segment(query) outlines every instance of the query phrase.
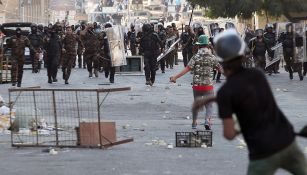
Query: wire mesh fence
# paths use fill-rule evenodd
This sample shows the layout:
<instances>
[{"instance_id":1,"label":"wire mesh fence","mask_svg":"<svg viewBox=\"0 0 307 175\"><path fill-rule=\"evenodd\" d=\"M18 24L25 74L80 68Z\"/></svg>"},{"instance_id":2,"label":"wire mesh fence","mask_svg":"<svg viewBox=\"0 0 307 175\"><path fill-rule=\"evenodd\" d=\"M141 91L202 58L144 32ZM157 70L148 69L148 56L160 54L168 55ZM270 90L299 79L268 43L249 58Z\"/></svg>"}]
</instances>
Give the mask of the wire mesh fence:
<instances>
[{"instance_id":1,"label":"wire mesh fence","mask_svg":"<svg viewBox=\"0 0 307 175\"><path fill-rule=\"evenodd\" d=\"M11 134L12 146L22 147L29 146L38 146L73 147L104 147L104 145L112 145L117 143L116 138L115 123L102 123L101 112L102 108L102 104L110 92L128 90L131 88L113 88L111 89L9 89L10 106L11 114ZM113 129L114 133L109 130Z\"/></svg>"}]
</instances>

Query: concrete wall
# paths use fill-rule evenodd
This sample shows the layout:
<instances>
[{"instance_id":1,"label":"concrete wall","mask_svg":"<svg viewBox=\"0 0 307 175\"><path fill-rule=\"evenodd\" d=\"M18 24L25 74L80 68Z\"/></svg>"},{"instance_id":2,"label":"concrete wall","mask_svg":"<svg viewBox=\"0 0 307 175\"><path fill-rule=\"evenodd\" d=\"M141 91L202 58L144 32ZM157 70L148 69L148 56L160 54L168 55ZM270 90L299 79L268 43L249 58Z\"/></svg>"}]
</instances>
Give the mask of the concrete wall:
<instances>
[{"instance_id":1,"label":"concrete wall","mask_svg":"<svg viewBox=\"0 0 307 175\"><path fill-rule=\"evenodd\" d=\"M2 0L3 5L0 5L0 23L9 22L15 22L20 20L19 2L19 0Z\"/></svg>"}]
</instances>

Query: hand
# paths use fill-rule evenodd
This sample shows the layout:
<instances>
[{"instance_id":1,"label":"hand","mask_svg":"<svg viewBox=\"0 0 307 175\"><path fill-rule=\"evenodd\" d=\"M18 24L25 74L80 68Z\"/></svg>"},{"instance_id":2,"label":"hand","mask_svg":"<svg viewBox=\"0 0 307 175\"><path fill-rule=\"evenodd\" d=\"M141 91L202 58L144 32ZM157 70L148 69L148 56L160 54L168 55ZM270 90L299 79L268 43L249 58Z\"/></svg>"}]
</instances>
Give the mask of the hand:
<instances>
[{"instance_id":1,"label":"hand","mask_svg":"<svg viewBox=\"0 0 307 175\"><path fill-rule=\"evenodd\" d=\"M64 49L61 50L63 51L61 52L66 53L66 50Z\"/></svg>"},{"instance_id":2,"label":"hand","mask_svg":"<svg viewBox=\"0 0 307 175\"><path fill-rule=\"evenodd\" d=\"M171 78L170 76L170 82L175 83L176 83L176 78L172 76Z\"/></svg>"}]
</instances>

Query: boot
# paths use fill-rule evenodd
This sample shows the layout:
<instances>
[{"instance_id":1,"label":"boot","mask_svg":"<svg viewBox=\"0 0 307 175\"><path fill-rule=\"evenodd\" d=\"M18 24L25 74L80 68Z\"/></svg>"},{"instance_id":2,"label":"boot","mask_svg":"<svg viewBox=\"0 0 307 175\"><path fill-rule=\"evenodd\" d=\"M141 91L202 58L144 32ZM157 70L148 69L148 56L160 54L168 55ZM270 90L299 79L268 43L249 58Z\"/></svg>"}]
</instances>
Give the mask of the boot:
<instances>
[{"instance_id":1,"label":"boot","mask_svg":"<svg viewBox=\"0 0 307 175\"><path fill-rule=\"evenodd\" d=\"M16 86L16 83L14 82L13 81L12 86Z\"/></svg>"},{"instance_id":2,"label":"boot","mask_svg":"<svg viewBox=\"0 0 307 175\"><path fill-rule=\"evenodd\" d=\"M98 70L96 69L94 69L94 73L95 77L98 77Z\"/></svg>"},{"instance_id":3,"label":"boot","mask_svg":"<svg viewBox=\"0 0 307 175\"><path fill-rule=\"evenodd\" d=\"M51 77L48 77L48 83L52 84L52 80Z\"/></svg>"},{"instance_id":4,"label":"boot","mask_svg":"<svg viewBox=\"0 0 307 175\"><path fill-rule=\"evenodd\" d=\"M92 78L93 74L92 76L92 72L89 72L89 78Z\"/></svg>"},{"instance_id":5,"label":"boot","mask_svg":"<svg viewBox=\"0 0 307 175\"><path fill-rule=\"evenodd\" d=\"M303 75L301 71L299 71L298 75L299 73L299 77L300 81L303 81L304 76Z\"/></svg>"},{"instance_id":6,"label":"boot","mask_svg":"<svg viewBox=\"0 0 307 175\"><path fill-rule=\"evenodd\" d=\"M289 77L291 81L293 78L293 73L289 73Z\"/></svg>"},{"instance_id":7,"label":"boot","mask_svg":"<svg viewBox=\"0 0 307 175\"><path fill-rule=\"evenodd\" d=\"M58 82L57 78L53 78L53 82Z\"/></svg>"},{"instance_id":8,"label":"boot","mask_svg":"<svg viewBox=\"0 0 307 175\"><path fill-rule=\"evenodd\" d=\"M18 82L17 85L17 87L21 87L21 82Z\"/></svg>"},{"instance_id":9,"label":"boot","mask_svg":"<svg viewBox=\"0 0 307 175\"><path fill-rule=\"evenodd\" d=\"M67 79L66 81L65 79L65 84L69 84Z\"/></svg>"}]
</instances>

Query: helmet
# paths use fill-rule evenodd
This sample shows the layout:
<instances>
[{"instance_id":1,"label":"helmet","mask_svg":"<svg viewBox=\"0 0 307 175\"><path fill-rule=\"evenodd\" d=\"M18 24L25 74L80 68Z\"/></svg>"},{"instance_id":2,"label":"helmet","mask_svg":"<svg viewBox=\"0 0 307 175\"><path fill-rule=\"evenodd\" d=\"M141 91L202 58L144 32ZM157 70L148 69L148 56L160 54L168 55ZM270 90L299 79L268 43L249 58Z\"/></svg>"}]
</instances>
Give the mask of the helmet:
<instances>
[{"instance_id":1,"label":"helmet","mask_svg":"<svg viewBox=\"0 0 307 175\"><path fill-rule=\"evenodd\" d=\"M142 31L145 32L149 32L150 31L152 27L150 26L152 25L147 23L142 26Z\"/></svg>"},{"instance_id":2,"label":"helmet","mask_svg":"<svg viewBox=\"0 0 307 175\"><path fill-rule=\"evenodd\" d=\"M255 32L257 36L262 36L264 33L263 29L257 29Z\"/></svg>"},{"instance_id":3,"label":"helmet","mask_svg":"<svg viewBox=\"0 0 307 175\"><path fill-rule=\"evenodd\" d=\"M270 23L266 24L266 28L265 26L266 29L271 28L273 29L274 28L273 24Z\"/></svg>"},{"instance_id":4,"label":"helmet","mask_svg":"<svg viewBox=\"0 0 307 175\"><path fill-rule=\"evenodd\" d=\"M104 28L111 28L112 26L112 24L108 22L108 23L105 24Z\"/></svg>"},{"instance_id":5,"label":"helmet","mask_svg":"<svg viewBox=\"0 0 307 175\"><path fill-rule=\"evenodd\" d=\"M37 29L37 25L35 24L31 24L31 28L30 26L31 30L32 31L36 31Z\"/></svg>"},{"instance_id":6,"label":"helmet","mask_svg":"<svg viewBox=\"0 0 307 175\"><path fill-rule=\"evenodd\" d=\"M227 62L232 60L238 57L239 56L243 56L245 52L246 45L243 39L240 37L235 29L229 29L217 35L214 39L215 50L220 62Z\"/></svg>"},{"instance_id":7,"label":"helmet","mask_svg":"<svg viewBox=\"0 0 307 175\"><path fill-rule=\"evenodd\" d=\"M37 27L38 30L43 31L43 27L44 28L42 24L39 24Z\"/></svg>"}]
</instances>

